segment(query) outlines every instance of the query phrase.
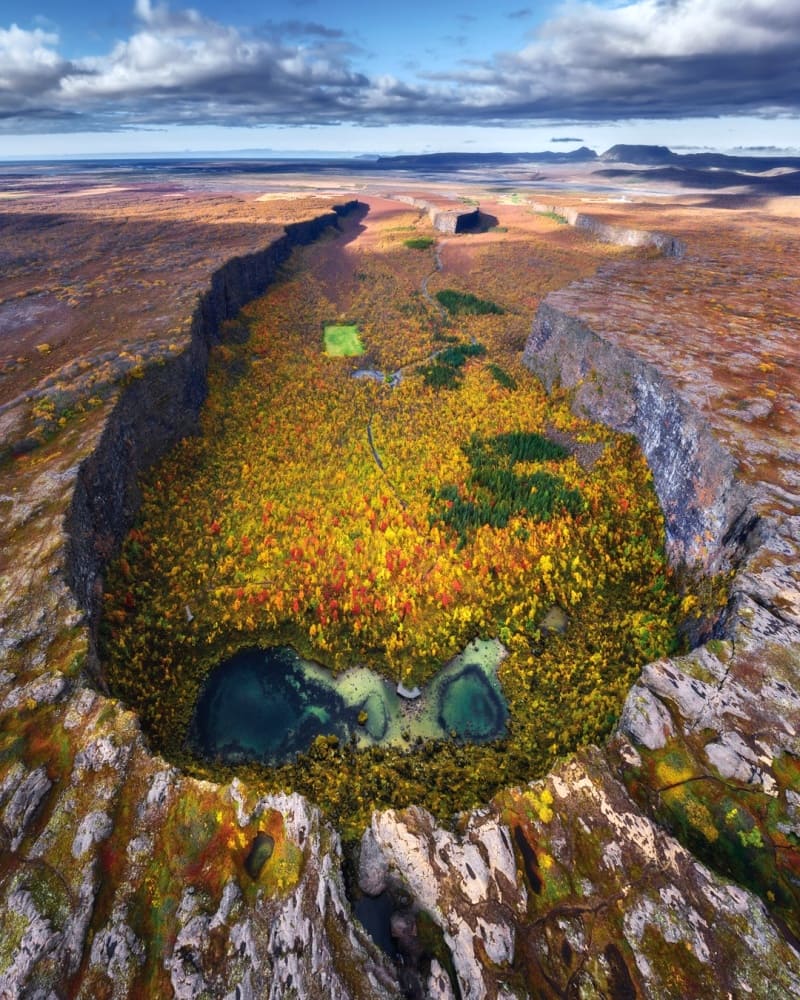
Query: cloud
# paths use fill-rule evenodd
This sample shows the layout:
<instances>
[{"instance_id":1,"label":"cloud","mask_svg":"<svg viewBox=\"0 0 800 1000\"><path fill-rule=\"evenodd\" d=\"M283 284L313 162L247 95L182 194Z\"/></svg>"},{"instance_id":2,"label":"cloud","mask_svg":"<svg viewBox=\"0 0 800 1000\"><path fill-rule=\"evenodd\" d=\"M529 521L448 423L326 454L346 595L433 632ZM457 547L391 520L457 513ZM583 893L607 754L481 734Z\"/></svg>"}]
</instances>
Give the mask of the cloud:
<instances>
[{"instance_id":1,"label":"cloud","mask_svg":"<svg viewBox=\"0 0 800 1000\"><path fill-rule=\"evenodd\" d=\"M518 120L546 118L585 121L759 113L763 115L800 112L800 63L795 56L800 46L800 0L676 0L636 0L609 8L593 2L567 3L521 50L499 54L459 73L438 72L429 78L439 86L447 80L461 86L462 106L480 107L484 116Z\"/></svg>"},{"instance_id":2,"label":"cloud","mask_svg":"<svg viewBox=\"0 0 800 1000\"><path fill-rule=\"evenodd\" d=\"M273 29L277 35L302 37L309 36L317 36L330 39L341 39L346 37L346 33L340 29L330 27L316 22L293 20L274 23Z\"/></svg>"},{"instance_id":3,"label":"cloud","mask_svg":"<svg viewBox=\"0 0 800 1000\"><path fill-rule=\"evenodd\" d=\"M69 69L69 64L58 55L57 48L59 38L56 33L38 28L30 31L19 28L15 23L7 29L0 28L0 102L4 103L13 95L21 93L32 99L52 89Z\"/></svg>"},{"instance_id":4,"label":"cloud","mask_svg":"<svg viewBox=\"0 0 800 1000\"><path fill-rule=\"evenodd\" d=\"M26 131L160 127L178 123L240 125L356 122L367 125L398 123L511 124L541 121L579 122L753 114L771 116L800 114L800 0L618 0L612 7L599 0L569 0L519 48L428 72L404 71L405 79L364 73L357 64L364 54L334 25L302 20L267 23L245 32L210 18L191 7L175 8L158 0L134 0L135 30L104 54L69 60L60 55L59 35L48 27L0 29L0 129ZM527 7L507 14L512 19L527 17Z\"/></svg>"},{"instance_id":5,"label":"cloud","mask_svg":"<svg viewBox=\"0 0 800 1000\"><path fill-rule=\"evenodd\" d=\"M355 113L361 105L358 94L371 88L366 76L351 66L352 56L359 51L339 29L309 21L270 23L245 34L189 8L176 9L152 0L135 0L136 30L105 54L68 62L58 56L58 35L38 30L29 33L14 26L0 35L0 114L6 131L121 129L191 122L242 125L269 123L319 123L337 121ZM396 87L387 89L387 106L397 106Z\"/></svg>"}]
</instances>

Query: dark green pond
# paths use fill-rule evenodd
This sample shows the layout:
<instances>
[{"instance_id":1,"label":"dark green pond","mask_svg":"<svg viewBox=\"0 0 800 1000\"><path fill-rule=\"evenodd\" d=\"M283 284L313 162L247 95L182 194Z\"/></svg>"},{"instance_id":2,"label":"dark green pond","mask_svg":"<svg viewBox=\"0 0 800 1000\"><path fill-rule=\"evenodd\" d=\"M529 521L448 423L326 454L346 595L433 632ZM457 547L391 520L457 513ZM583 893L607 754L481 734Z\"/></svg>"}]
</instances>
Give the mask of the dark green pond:
<instances>
[{"instance_id":1,"label":"dark green pond","mask_svg":"<svg viewBox=\"0 0 800 1000\"><path fill-rule=\"evenodd\" d=\"M508 709L495 672L504 650L497 642L476 642L442 669L416 701L407 702L397 696L395 686L366 668L356 668L336 677L318 664L302 659L289 647L247 650L220 664L209 677L196 705L189 740L203 756L230 762L256 759L274 765L293 760L296 754L307 750L318 735L334 735L342 742L354 739L359 746L381 744L404 745L418 738L434 739L452 735L474 742L484 742L504 735Z\"/></svg>"}]
</instances>

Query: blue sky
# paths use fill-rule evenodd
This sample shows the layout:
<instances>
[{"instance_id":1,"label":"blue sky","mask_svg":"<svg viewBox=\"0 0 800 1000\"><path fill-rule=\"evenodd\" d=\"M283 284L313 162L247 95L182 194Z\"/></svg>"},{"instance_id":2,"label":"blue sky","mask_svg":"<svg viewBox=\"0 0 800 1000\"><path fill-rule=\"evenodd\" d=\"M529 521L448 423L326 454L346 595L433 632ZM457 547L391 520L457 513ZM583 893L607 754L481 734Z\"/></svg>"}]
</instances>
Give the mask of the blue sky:
<instances>
[{"instance_id":1,"label":"blue sky","mask_svg":"<svg viewBox=\"0 0 800 1000\"><path fill-rule=\"evenodd\" d=\"M203 0L191 4L153 0L109 0L101 5L80 0L4 0L0 9L0 156L270 149L275 151L384 152L473 149L516 150L571 148L561 138L603 149L616 142L660 142L676 147L800 147L800 0L568 0L564 2L413 0L390 5L374 0L267 2Z\"/></svg>"}]
</instances>

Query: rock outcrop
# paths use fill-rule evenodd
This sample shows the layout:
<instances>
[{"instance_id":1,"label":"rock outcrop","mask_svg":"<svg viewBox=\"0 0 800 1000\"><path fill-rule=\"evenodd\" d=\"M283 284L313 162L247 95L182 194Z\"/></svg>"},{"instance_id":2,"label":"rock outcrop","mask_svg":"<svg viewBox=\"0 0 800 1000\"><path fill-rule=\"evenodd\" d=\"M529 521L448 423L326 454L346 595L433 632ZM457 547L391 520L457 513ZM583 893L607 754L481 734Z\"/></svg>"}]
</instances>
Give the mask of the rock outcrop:
<instances>
[{"instance_id":1,"label":"rock outcrop","mask_svg":"<svg viewBox=\"0 0 800 1000\"><path fill-rule=\"evenodd\" d=\"M534 212L558 217L565 223L585 232L590 236L600 241L629 247L652 247L667 257L683 257L686 252L686 246L684 242L669 234L619 226L607 223L593 216L570 207L535 202L530 205Z\"/></svg>"},{"instance_id":2,"label":"rock outcrop","mask_svg":"<svg viewBox=\"0 0 800 1000\"><path fill-rule=\"evenodd\" d=\"M480 225L481 216L480 209L476 208L470 211L440 211L432 210L431 219L434 229L445 234L455 234L477 229Z\"/></svg>"},{"instance_id":3,"label":"rock outcrop","mask_svg":"<svg viewBox=\"0 0 800 1000\"><path fill-rule=\"evenodd\" d=\"M480 228L483 217L478 207L468 209L462 208L453 208L446 202L436 203L426 200L404 195L396 195L396 199L411 205L427 213L434 228L438 232L451 235L464 232L474 231Z\"/></svg>"},{"instance_id":4,"label":"rock outcrop","mask_svg":"<svg viewBox=\"0 0 800 1000\"><path fill-rule=\"evenodd\" d=\"M525 347L523 358L550 390L557 383L572 390L575 412L636 437L652 471L656 489L666 520L668 553L674 565L700 565L706 573L728 568L741 554L743 542L755 526L756 516L749 510L747 490L735 479L735 461L718 443L700 415L683 401L660 372L631 351L608 344L577 317L561 311L547 299L538 310L533 333Z\"/></svg>"}]
</instances>

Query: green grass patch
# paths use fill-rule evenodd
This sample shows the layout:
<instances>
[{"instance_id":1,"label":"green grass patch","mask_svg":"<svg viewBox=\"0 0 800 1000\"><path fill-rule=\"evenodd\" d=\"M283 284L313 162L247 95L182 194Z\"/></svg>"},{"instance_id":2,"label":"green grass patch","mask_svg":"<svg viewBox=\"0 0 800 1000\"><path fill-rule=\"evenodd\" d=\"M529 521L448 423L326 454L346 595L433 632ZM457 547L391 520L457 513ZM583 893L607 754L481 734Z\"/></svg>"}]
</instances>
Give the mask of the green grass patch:
<instances>
[{"instance_id":1,"label":"green grass patch","mask_svg":"<svg viewBox=\"0 0 800 1000\"><path fill-rule=\"evenodd\" d=\"M475 342L468 344L455 344L442 350L437 354L432 362L417 369L418 373L422 375L425 383L436 388L454 389L460 387L462 380L462 369L468 357L479 357L486 354L486 348L483 344Z\"/></svg>"},{"instance_id":2,"label":"green grass patch","mask_svg":"<svg viewBox=\"0 0 800 1000\"><path fill-rule=\"evenodd\" d=\"M518 463L562 460L568 453L564 448L536 433L526 432L509 432L487 439L475 436L463 448L472 468L463 489L454 484L447 484L432 493L433 507L430 516L431 523L440 522L457 531L460 548L465 545L470 534L482 524L504 529L513 515L540 521L547 521L557 512L579 515L586 507L578 490L568 488L563 479L543 469L521 474L514 468Z\"/></svg>"},{"instance_id":3,"label":"green grass patch","mask_svg":"<svg viewBox=\"0 0 800 1000\"><path fill-rule=\"evenodd\" d=\"M470 344L456 344L443 350L438 354L436 359L439 363L456 367L462 367L467 358L484 356L486 353L486 347L480 343L472 343Z\"/></svg>"},{"instance_id":4,"label":"green grass patch","mask_svg":"<svg viewBox=\"0 0 800 1000\"><path fill-rule=\"evenodd\" d=\"M407 248L422 250L427 249L435 243L435 239L433 237L424 236L420 237L416 237L405 240L404 244Z\"/></svg>"},{"instance_id":5,"label":"green grass patch","mask_svg":"<svg viewBox=\"0 0 800 1000\"><path fill-rule=\"evenodd\" d=\"M492 465L507 460L511 465L521 462L559 461L567 457L568 451L561 445L548 439L536 432L514 431L499 434L488 440L473 438L464 449L473 466L484 458Z\"/></svg>"},{"instance_id":6,"label":"green grass patch","mask_svg":"<svg viewBox=\"0 0 800 1000\"><path fill-rule=\"evenodd\" d=\"M445 289L436 293L436 298L447 311L453 315L463 314L472 315L481 315L492 314L501 315L505 312L500 306L489 300L482 299L471 293L466 293L451 289Z\"/></svg>"},{"instance_id":7,"label":"green grass patch","mask_svg":"<svg viewBox=\"0 0 800 1000\"><path fill-rule=\"evenodd\" d=\"M462 375L459 369L450 365L434 362L418 369L425 383L437 389L456 389L461 385L462 379Z\"/></svg>"},{"instance_id":8,"label":"green grass patch","mask_svg":"<svg viewBox=\"0 0 800 1000\"><path fill-rule=\"evenodd\" d=\"M359 333L358 326L354 324L337 325L333 324L324 326L324 342L326 355L337 357L346 357L359 356L366 353Z\"/></svg>"},{"instance_id":9,"label":"green grass patch","mask_svg":"<svg viewBox=\"0 0 800 1000\"><path fill-rule=\"evenodd\" d=\"M567 218L557 212L550 210L552 211L543 211L535 213L536 214L549 219L561 225L568 225L569 223Z\"/></svg>"},{"instance_id":10,"label":"green grass patch","mask_svg":"<svg viewBox=\"0 0 800 1000\"><path fill-rule=\"evenodd\" d=\"M491 363L486 366L493 378L503 387L513 391L517 388L516 380L507 372L495 363Z\"/></svg>"}]
</instances>

